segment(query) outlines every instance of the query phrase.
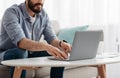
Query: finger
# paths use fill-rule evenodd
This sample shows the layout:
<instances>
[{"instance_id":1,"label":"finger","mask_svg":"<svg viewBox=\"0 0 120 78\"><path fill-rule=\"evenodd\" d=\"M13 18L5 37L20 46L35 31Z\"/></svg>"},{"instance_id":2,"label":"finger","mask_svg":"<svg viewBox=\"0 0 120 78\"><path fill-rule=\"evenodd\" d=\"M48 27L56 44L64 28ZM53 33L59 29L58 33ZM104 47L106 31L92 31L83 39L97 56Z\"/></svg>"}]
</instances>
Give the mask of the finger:
<instances>
[{"instance_id":1,"label":"finger","mask_svg":"<svg viewBox=\"0 0 120 78\"><path fill-rule=\"evenodd\" d=\"M64 59L67 57L61 53L63 52L60 51L58 52L56 52L56 54L59 58Z\"/></svg>"},{"instance_id":2,"label":"finger","mask_svg":"<svg viewBox=\"0 0 120 78\"><path fill-rule=\"evenodd\" d=\"M52 53L52 57L53 56L57 59L64 59L64 58L57 54L56 53Z\"/></svg>"},{"instance_id":3,"label":"finger","mask_svg":"<svg viewBox=\"0 0 120 78\"><path fill-rule=\"evenodd\" d=\"M66 54L70 53L71 50L67 49L64 51Z\"/></svg>"},{"instance_id":4,"label":"finger","mask_svg":"<svg viewBox=\"0 0 120 78\"><path fill-rule=\"evenodd\" d=\"M66 59L67 58L67 54L66 54L60 50L54 47L55 48L49 48L49 52L52 53L50 54L57 58ZM63 53L64 53L64 54L63 55Z\"/></svg>"},{"instance_id":5,"label":"finger","mask_svg":"<svg viewBox=\"0 0 120 78\"><path fill-rule=\"evenodd\" d=\"M65 52L70 52L71 50L72 49L70 44L67 45L63 47L63 48Z\"/></svg>"},{"instance_id":6,"label":"finger","mask_svg":"<svg viewBox=\"0 0 120 78\"><path fill-rule=\"evenodd\" d=\"M53 48L49 48L48 52L47 50L48 53L56 58L58 58L58 54L56 54L55 50L57 50Z\"/></svg>"},{"instance_id":7,"label":"finger","mask_svg":"<svg viewBox=\"0 0 120 78\"><path fill-rule=\"evenodd\" d=\"M68 48L69 53L72 49L72 46L70 45Z\"/></svg>"},{"instance_id":8,"label":"finger","mask_svg":"<svg viewBox=\"0 0 120 78\"><path fill-rule=\"evenodd\" d=\"M61 56L65 58L63 59L67 59L68 57L68 53L62 52L61 51Z\"/></svg>"},{"instance_id":9,"label":"finger","mask_svg":"<svg viewBox=\"0 0 120 78\"><path fill-rule=\"evenodd\" d=\"M56 58L62 58L63 60L63 57L62 57L59 49L51 49L52 55Z\"/></svg>"},{"instance_id":10,"label":"finger","mask_svg":"<svg viewBox=\"0 0 120 78\"><path fill-rule=\"evenodd\" d=\"M56 59L57 57L56 58L57 55L56 54L52 52L48 52L49 55L50 53L50 55L55 57Z\"/></svg>"},{"instance_id":11,"label":"finger","mask_svg":"<svg viewBox=\"0 0 120 78\"><path fill-rule=\"evenodd\" d=\"M65 54L62 50L61 52L58 48L58 53L56 50L56 55L57 55L62 59L66 59L68 57L67 54Z\"/></svg>"}]
</instances>

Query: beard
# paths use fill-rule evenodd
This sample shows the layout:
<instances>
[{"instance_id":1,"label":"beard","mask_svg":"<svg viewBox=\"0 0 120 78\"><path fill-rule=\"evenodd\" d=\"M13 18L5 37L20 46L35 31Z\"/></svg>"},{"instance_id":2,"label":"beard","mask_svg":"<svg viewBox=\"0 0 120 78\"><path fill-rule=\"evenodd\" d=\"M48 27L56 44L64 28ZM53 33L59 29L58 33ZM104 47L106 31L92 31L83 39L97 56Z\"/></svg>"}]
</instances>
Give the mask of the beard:
<instances>
[{"instance_id":1,"label":"beard","mask_svg":"<svg viewBox=\"0 0 120 78\"><path fill-rule=\"evenodd\" d=\"M31 0L28 0L28 6L30 8L30 10L32 10L34 13L38 14L38 13L40 13L41 10L41 7L43 7L43 4L42 3L35 3L34 5L31 1ZM41 6L41 7L37 7L37 6ZM36 7L36 8L35 8Z\"/></svg>"}]
</instances>

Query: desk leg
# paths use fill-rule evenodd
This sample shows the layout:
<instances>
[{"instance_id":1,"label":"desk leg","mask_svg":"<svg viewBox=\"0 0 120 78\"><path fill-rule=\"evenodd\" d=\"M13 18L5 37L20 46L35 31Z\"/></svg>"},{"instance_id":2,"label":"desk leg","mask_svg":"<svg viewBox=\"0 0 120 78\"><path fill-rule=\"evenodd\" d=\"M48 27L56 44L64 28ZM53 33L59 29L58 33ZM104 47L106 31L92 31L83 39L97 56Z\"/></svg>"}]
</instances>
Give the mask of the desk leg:
<instances>
[{"instance_id":1,"label":"desk leg","mask_svg":"<svg viewBox=\"0 0 120 78\"><path fill-rule=\"evenodd\" d=\"M22 66L24 67L15 67L14 74L13 78L20 78L22 71L23 70L34 70L39 68L41 67L28 67Z\"/></svg>"},{"instance_id":2,"label":"desk leg","mask_svg":"<svg viewBox=\"0 0 120 78\"><path fill-rule=\"evenodd\" d=\"M104 64L103 65L99 65L97 66L98 70L98 71L100 78L106 78L106 65Z\"/></svg>"},{"instance_id":3,"label":"desk leg","mask_svg":"<svg viewBox=\"0 0 120 78\"><path fill-rule=\"evenodd\" d=\"M13 78L20 78L22 70L23 69L19 67L15 67L14 74Z\"/></svg>"}]
</instances>

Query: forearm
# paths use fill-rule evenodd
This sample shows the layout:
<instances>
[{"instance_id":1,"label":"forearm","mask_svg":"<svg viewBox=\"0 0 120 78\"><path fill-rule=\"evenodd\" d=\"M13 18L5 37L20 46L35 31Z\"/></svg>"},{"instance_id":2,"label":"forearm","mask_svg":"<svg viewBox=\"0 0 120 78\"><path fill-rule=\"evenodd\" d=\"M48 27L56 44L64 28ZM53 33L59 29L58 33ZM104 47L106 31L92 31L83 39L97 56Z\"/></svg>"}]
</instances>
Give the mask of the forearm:
<instances>
[{"instance_id":1,"label":"forearm","mask_svg":"<svg viewBox=\"0 0 120 78\"><path fill-rule=\"evenodd\" d=\"M63 52L57 48L44 42L39 42L28 39L25 38L19 41L21 42L18 43L18 47L24 49L31 51L34 51L32 52L37 51L39 52L44 50L48 52L48 54L49 54L57 58L65 59L69 57ZM54 44L52 45L56 45L58 44ZM56 39L56 41L57 41L57 40ZM53 41L53 43L54 43L54 42Z\"/></svg>"},{"instance_id":2,"label":"forearm","mask_svg":"<svg viewBox=\"0 0 120 78\"><path fill-rule=\"evenodd\" d=\"M52 40L50 44L58 48L60 48L59 44L60 40L59 39L56 39Z\"/></svg>"},{"instance_id":3,"label":"forearm","mask_svg":"<svg viewBox=\"0 0 120 78\"><path fill-rule=\"evenodd\" d=\"M41 51L46 50L46 48L48 44L43 42L35 41L28 39L25 38L23 39L18 43L18 47L24 49L31 51Z\"/></svg>"}]
</instances>

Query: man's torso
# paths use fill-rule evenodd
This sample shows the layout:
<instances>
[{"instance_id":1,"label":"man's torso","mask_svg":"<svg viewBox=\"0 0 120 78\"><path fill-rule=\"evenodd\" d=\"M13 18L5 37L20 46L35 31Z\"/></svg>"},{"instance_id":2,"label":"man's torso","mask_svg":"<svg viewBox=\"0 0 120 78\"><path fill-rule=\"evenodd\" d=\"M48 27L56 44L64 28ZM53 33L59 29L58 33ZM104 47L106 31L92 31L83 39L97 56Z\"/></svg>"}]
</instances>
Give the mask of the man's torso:
<instances>
[{"instance_id":1,"label":"man's torso","mask_svg":"<svg viewBox=\"0 0 120 78\"><path fill-rule=\"evenodd\" d=\"M43 33L44 35L44 31L46 31L45 34L49 32L50 32L51 32L51 37L53 35L54 37L54 33L52 33L51 30L52 32L51 28L49 29L50 28L46 28L46 23L48 23L48 19L44 10L42 9L40 13L36 15L36 19L33 25L32 22L28 13L27 14L27 10L25 6L25 3L22 3L22 4L18 6L19 5L14 5L7 10L15 10L13 11L17 14L15 14L18 19L18 23L20 26L20 28L16 28L18 32L16 32L17 34L20 30L18 29L22 29L23 32L26 38L31 39L37 41L39 41L42 35ZM17 47L12 40L10 36L11 35L12 35L12 34L9 34L8 33L4 25L5 25L3 19L2 22L1 26L0 41L0 52L2 52L9 49L13 48L17 48ZM9 31L11 28L11 31L13 28L13 31L14 31L14 28L11 27L13 26L9 27ZM5 20L9 18L5 18L3 16L4 21ZM15 39L17 38L13 38L13 40ZM12 31L10 32L12 33L13 32ZM47 29L49 30L44 30ZM12 23L14 23L13 21ZM13 33L14 34L16 33Z\"/></svg>"}]
</instances>

